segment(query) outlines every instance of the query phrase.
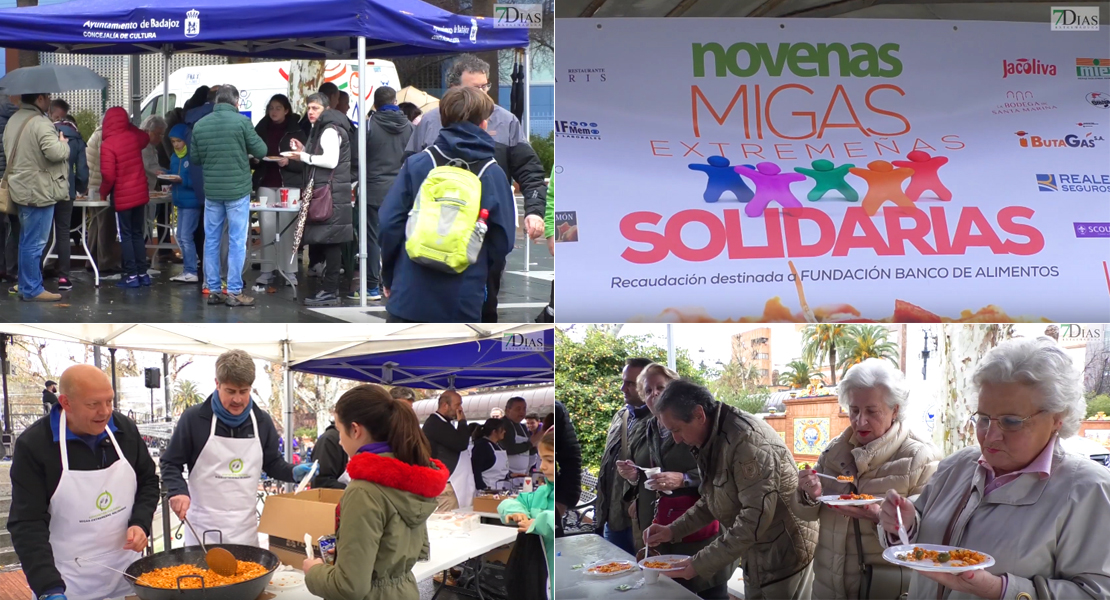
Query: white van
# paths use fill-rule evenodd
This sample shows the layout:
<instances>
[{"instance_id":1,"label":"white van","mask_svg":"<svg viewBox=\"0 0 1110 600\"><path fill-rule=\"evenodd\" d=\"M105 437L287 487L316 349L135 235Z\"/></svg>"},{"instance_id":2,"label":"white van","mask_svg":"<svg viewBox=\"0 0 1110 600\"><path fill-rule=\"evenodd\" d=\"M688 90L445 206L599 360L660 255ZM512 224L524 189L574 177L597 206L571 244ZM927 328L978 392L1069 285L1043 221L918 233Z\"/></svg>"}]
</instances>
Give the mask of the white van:
<instances>
[{"instance_id":1,"label":"white van","mask_svg":"<svg viewBox=\"0 0 1110 600\"><path fill-rule=\"evenodd\" d=\"M183 107L198 86L228 83L236 86L240 93L240 112L249 117L255 125L266 115L266 105L274 94L288 94L289 61L266 62L188 67L174 71L169 78L169 108L163 106L163 82L143 100L141 112L142 120L152 114L164 115L170 108ZM341 90L351 95L349 118L357 124L357 107L359 84L357 70L357 60L347 61L330 60L325 62L325 81L335 83ZM369 107L373 102L373 93L379 86L388 86L400 92L401 86L395 64L385 60L368 60L366 71L370 86L361 92ZM293 106L293 111L303 116L304 108Z\"/></svg>"}]
</instances>

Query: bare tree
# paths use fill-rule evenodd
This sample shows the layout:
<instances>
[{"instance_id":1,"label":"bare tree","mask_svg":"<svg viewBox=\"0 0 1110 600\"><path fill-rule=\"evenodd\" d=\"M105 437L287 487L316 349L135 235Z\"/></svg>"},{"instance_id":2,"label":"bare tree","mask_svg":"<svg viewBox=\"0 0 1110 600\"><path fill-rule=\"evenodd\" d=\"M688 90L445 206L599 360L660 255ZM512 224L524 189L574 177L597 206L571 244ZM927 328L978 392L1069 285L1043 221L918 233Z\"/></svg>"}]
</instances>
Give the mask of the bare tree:
<instances>
[{"instance_id":1,"label":"bare tree","mask_svg":"<svg viewBox=\"0 0 1110 600\"><path fill-rule=\"evenodd\" d=\"M977 365L990 350L1013 336L1013 325L950 325L945 327L943 338L943 351L938 357L945 368L945 379L941 395L943 405L939 413L939 426L935 430L936 442L945 456L963 448L977 443L974 429L970 422L971 408L970 402L975 392L972 382L972 376Z\"/></svg>"},{"instance_id":2,"label":"bare tree","mask_svg":"<svg viewBox=\"0 0 1110 600\"><path fill-rule=\"evenodd\" d=\"M325 60L292 60L290 67L288 96L294 111L302 115L307 113L306 102L307 97L315 93L324 82L325 72Z\"/></svg>"}]
</instances>

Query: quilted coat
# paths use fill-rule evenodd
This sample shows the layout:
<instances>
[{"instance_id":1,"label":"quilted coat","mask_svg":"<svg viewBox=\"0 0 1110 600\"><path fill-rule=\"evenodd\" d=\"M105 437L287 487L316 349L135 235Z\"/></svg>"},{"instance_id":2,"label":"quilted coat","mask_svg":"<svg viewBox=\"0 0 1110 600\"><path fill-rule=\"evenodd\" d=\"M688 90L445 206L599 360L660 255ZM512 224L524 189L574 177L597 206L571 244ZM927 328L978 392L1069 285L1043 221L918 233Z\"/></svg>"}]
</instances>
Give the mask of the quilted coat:
<instances>
[{"instance_id":1,"label":"quilted coat","mask_svg":"<svg viewBox=\"0 0 1110 600\"><path fill-rule=\"evenodd\" d=\"M100 150L100 171L102 178L100 189L100 198L106 198L111 194L113 207L118 212L149 204L149 189L141 151L149 144L149 135L129 122L127 112L122 107L111 107L104 116L102 139Z\"/></svg>"}]
</instances>

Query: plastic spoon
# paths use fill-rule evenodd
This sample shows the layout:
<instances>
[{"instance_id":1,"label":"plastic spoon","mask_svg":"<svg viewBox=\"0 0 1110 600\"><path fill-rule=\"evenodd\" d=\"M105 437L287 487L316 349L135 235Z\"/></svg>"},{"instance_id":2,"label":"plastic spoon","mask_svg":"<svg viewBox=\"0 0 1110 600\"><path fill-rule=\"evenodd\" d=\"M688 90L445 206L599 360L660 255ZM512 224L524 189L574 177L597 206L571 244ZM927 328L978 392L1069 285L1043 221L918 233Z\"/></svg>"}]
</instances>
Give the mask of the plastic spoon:
<instances>
[{"instance_id":1,"label":"plastic spoon","mask_svg":"<svg viewBox=\"0 0 1110 600\"><path fill-rule=\"evenodd\" d=\"M133 581L137 582L137 578L127 573L106 565L90 559L78 557L73 560L81 567L81 560L104 568L118 573Z\"/></svg>"},{"instance_id":2,"label":"plastic spoon","mask_svg":"<svg viewBox=\"0 0 1110 600\"><path fill-rule=\"evenodd\" d=\"M312 540L312 536L308 533L304 533L304 539L306 547L306 553L307 557L310 561L314 559L313 545Z\"/></svg>"},{"instance_id":3,"label":"plastic spoon","mask_svg":"<svg viewBox=\"0 0 1110 600\"><path fill-rule=\"evenodd\" d=\"M903 546L908 546L910 545L905 527L904 526L903 519L901 513L900 507L896 506L895 508L897 514L899 527L898 532L899 538Z\"/></svg>"},{"instance_id":4,"label":"plastic spoon","mask_svg":"<svg viewBox=\"0 0 1110 600\"><path fill-rule=\"evenodd\" d=\"M311 482L318 469L318 461L314 461L309 471L297 486L294 493L298 494L304 491Z\"/></svg>"}]
</instances>

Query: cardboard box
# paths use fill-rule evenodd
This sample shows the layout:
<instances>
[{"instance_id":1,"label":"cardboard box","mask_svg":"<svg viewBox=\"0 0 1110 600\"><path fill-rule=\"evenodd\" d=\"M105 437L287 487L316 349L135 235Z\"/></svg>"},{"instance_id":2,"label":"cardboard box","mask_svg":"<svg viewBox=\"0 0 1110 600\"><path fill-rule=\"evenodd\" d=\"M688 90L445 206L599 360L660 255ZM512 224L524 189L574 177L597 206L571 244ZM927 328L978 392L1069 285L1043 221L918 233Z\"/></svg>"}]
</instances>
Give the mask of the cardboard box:
<instances>
[{"instance_id":1,"label":"cardboard box","mask_svg":"<svg viewBox=\"0 0 1110 600\"><path fill-rule=\"evenodd\" d=\"M508 498L503 497L481 496L476 496L474 500L473 507L473 512L490 513L497 513L497 509L501 502Z\"/></svg>"},{"instance_id":2,"label":"cardboard box","mask_svg":"<svg viewBox=\"0 0 1110 600\"><path fill-rule=\"evenodd\" d=\"M320 536L336 534L335 524L336 508L342 497L344 490L326 489L316 489L294 494L273 495L267 498L259 524L259 532L269 536L269 549L285 564L299 569L306 558L304 536L308 532L314 541L314 557L320 557L319 547L315 542Z\"/></svg>"}]
</instances>

